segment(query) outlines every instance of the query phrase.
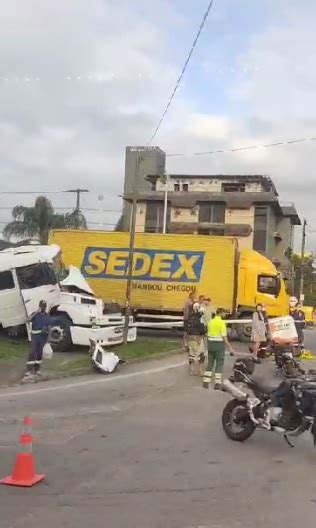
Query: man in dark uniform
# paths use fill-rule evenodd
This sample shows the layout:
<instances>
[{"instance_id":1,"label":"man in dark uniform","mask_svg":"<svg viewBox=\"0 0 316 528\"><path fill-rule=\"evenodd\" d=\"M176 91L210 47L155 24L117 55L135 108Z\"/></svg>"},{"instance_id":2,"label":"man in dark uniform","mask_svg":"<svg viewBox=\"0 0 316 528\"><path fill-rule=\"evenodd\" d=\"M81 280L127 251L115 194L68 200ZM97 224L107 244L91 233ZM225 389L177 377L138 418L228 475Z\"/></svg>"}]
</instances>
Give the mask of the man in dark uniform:
<instances>
[{"instance_id":1,"label":"man in dark uniform","mask_svg":"<svg viewBox=\"0 0 316 528\"><path fill-rule=\"evenodd\" d=\"M297 304L291 306L290 309L290 314L294 320L295 325L298 337L299 348L299 352L302 353L304 352L304 331L306 324L305 318L305 314L302 308L302 306L298 301Z\"/></svg>"},{"instance_id":2,"label":"man in dark uniform","mask_svg":"<svg viewBox=\"0 0 316 528\"><path fill-rule=\"evenodd\" d=\"M41 375L41 366L43 355L43 350L48 338L50 322L50 317L47 313L47 305L46 301L40 301L39 305L39 309L31 318L31 343L32 347L27 362L27 372L24 378L31 378L35 375Z\"/></svg>"}]
</instances>

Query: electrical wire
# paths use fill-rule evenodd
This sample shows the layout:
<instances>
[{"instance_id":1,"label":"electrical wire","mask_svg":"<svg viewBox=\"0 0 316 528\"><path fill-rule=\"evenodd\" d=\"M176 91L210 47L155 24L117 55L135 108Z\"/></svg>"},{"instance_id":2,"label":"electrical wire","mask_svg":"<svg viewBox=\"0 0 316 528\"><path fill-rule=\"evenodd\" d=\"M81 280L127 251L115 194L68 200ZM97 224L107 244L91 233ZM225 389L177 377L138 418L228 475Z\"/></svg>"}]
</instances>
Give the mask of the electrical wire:
<instances>
[{"instance_id":1,"label":"electrical wire","mask_svg":"<svg viewBox=\"0 0 316 528\"><path fill-rule=\"evenodd\" d=\"M179 77L172 92L168 102L156 127L148 143L149 145L153 141L157 134L167 114L184 75L191 58L199 39L208 17L210 11L214 4L214 0L211 0L203 16L202 21L200 25L197 33L190 50Z\"/></svg>"},{"instance_id":2,"label":"electrical wire","mask_svg":"<svg viewBox=\"0 0 316 528\"><path fill-rule=\"evenodd\" d=\"M188 157L208 155L231 153L244 151L257 149L264 148L268 148L295 144L299 143L312 141L316 141L316 137L307 137L291 140L286 139L279 141L266 144L258 144L238 147L226 148L216 150L204 151L191 153L185 154L187 153L176 153L166 154L166 157Z\"/></svg>"}]
</instances>

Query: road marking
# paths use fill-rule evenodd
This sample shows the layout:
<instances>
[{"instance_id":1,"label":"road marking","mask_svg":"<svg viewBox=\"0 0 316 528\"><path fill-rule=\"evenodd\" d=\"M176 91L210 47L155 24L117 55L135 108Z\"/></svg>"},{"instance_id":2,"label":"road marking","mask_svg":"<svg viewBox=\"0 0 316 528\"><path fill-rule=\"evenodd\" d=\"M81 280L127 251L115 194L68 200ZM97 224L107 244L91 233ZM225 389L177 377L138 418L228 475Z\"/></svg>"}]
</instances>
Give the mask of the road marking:
<instances>
[{"instance_id":1,"label":"road marking","mask_svg":"<svg viewBox=\"0 0 316 528\"><path fill-rule=\"evenodd\" d=\"M93 385L104 383L110 383L116 381L138 377L143 375L147 375L160 373L168 370L178 368L184 366L188 361L182 361L180 362L171 364L166 366L144 370L134 372L125 374L115 375L111 377L104 376L100 378L83 381L79 381L75 383L39 388L31 390L23 390L12 392L0 392L0 398L8 398L31 395L47 392L52 392Z\"/></svg>"}]
</instances>

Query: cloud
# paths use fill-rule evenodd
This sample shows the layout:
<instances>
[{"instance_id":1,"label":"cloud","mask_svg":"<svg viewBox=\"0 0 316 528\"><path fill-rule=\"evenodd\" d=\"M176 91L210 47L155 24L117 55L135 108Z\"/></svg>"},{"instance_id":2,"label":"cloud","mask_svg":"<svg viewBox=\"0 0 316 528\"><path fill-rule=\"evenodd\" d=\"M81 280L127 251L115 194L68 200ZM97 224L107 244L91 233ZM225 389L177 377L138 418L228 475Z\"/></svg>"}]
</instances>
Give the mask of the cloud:
<instances>
[{"instance_id":1,"label":"cloud","mask_svg":"<svg viewBox=\"0 0 316 528\"><path fill-rule=\"evenodd\" d=\"M60 190L75 186L83 186L104 194L104 207L111 205L114 199L116 209L120 209L120 201L117 197L122 189L125 145L136 143L143 143L148 139L156 120L155 110L165 100L177 74L172 65L163 61L167 48L163 37L170 25L182 24L181 19L165 1L160 1L156 14L151 13L145 2L139 1L131 8L127 1L116 2L108 0L68 0L64 3L43 2L34 0L24 3L14 0L2 7L2 44L0 52L1 75L0 86L0 136L1 180L7 182L7 190ZM54 200L57 205L71 205L70 198L61 195ZM96 195L85 198L86 203L95 205ZM3 221L9 217L6 211L2 215ZM164 25L164 14L169 22ZM12 206L18 198L12 197Z\"/></svg>"},{"instance_id":2,"label":"cloud","mask_svg":"<svg viewBox=\"0 0 316 528\"><path fill-rule=\"evenodd\" d=\"M2 23L0 57L0 133L1 181L5 183L2 190L60 190L76 187L89 187L93 193L83 197L83 204L91 209L100 207L97 196L103 194L102 208L119 210L124 173L125 145L146 144L170 95L196 27L196 14L192 24L187 10L175 9L180 4L174 0L156 0L154 9L146 0L137 0L132 4L127 0L68 0L64 3L33 0L26 2L12 0L2 7ZM215 39L206 56L202 40L193 57L193 65L202 60L203 82L193 74L194 68L189 68L156 141L165 151L189 154L201 151L268 143L287 138L316 136L316 117L313 110L316 78L313 62L314 28L316 5L308 0L302 0L299 5L291 0L266 0L266 9L271 15L260 28L247 27L247 37L240 52L236 49L231 50L236 63L222 64L223 69L235 71L214 87L214 64L218 59L217 49L222 45L220 26L228 15L217 7L206 29L206 35ZM188 156L168 158L168 170L195 173L267 173L274 179L283 200L296 202L300 212L313 219L313 190L316 141L279 147L212 156ZM217 100L217 95L225 99L220 109L205 110L201 101ZM73 206L74 198L68 195L55 195L54 204L62 206ZM23 197L3 198L0 194L0 207L10 207ZM254 3L242 0L238 11L246 10L256 16ZM103 222L114 223L118 214L103 215ZM234 44L234 38L225 40L225 54ZM9 211L0 209L0 221L7 221ZM88 217L91 222L98 222L101 216L91 213ZM23 198L24 203L31 203L34 197ZM210 31L216 22L216 34ZM313 244L316 240L310 237L309 244Z\"/></svg>"}]
</instances>

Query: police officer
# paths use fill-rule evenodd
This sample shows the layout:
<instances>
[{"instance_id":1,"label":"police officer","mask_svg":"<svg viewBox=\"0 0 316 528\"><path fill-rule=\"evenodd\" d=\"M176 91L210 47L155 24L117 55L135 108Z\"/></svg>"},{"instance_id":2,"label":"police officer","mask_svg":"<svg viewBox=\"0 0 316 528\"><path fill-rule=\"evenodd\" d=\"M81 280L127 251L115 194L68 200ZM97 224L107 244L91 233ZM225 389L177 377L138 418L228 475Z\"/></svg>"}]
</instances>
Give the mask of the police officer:
<instances>
[{"instance_id":1,"label":"police officer","mask_svg":"<svg viewBox=\"0 0 316 528\"><path fill-rule=\"evenodd\" d=\"M24 378L31 378L35 375L41 375L41 366L43 355L43 350L48 338L50 322L50 317L47 313L47 303L43 299L39 304L39 309L31 318L31 350L27 363L27 372Z\"/></svg>"},{"instance_id":2,"label":"police officer","mask_svg":"<svg viewBox=\"0 0 316 528\"><path fill-rule=\"evenodd\" d=\"M225 345L227 346L232 356L234 354L234 350L228 340L226 323L223 318L225 314L224 308L218 308L216 311L216 316L212 319L210 321L208 325L208 365L203 377L203 387L208 389L212 379L214 366L215 368L215 382L214 389L219 390L221 389L225 355Z\"/></svg>"}]
</instances>

